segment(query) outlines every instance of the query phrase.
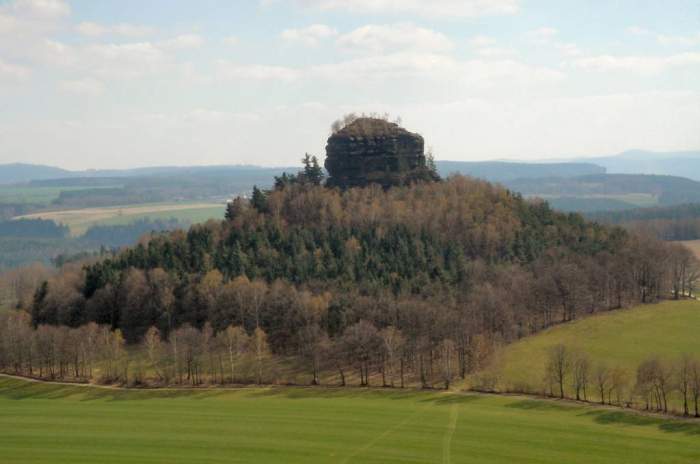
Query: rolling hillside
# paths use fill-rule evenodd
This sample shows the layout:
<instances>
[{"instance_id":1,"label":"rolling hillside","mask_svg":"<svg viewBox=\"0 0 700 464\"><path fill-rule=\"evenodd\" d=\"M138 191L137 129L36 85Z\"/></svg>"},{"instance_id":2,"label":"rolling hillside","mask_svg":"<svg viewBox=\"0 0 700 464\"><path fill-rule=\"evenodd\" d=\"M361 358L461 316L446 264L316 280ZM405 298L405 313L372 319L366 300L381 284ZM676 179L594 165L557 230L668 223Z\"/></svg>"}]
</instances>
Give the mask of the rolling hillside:
<instances>
[{"instance_id":1,"label":"rolling hillside","mask_svg":"<svg viewBox=\"0 0 700 464\"><path fill-rule=\"evenodd\" d=\"M700 301L666 301L658 304L617 311L594 316L551 328L533 336L525 338L504 348L496 355L490 374L498 377L497 389L507 391L519 391L542 392L545 387L545 368L549 349L561 343L570 350L587 354L593 365L604 364L612 368L618 367L626 371L629 391L633 387L635 373L638 365L647 358L654 356L670 361L678 359L685 353L697 354L700 347L697 330L700 325ZM592 386L590 396L596 402L599 397ZM679 405L675 402L676 411Z\"/></svg>"}]
</instances>

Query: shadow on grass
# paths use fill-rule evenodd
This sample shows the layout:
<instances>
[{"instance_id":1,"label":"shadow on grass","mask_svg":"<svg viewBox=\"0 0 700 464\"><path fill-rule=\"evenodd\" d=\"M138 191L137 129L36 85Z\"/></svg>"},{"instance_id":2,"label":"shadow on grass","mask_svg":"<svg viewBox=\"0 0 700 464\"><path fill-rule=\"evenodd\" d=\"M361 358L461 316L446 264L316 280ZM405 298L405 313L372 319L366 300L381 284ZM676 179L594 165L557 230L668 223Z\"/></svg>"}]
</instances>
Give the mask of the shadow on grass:
<instances>
[{"instance_id":1,"label":"shadow on grass","mask_svg":"<svg viewBox=\"0 0 700 464\"><path fill-rule=\"evenodd\" d=\"M525 410L544 411L571 411L580 409L580 406L569 404L559 403L555 400L541 399L525 399L506 404L505 407L509 408Z\"/></svg>"},{"instance_id":2,"label":"shadow on grass","mask_svg":"<svg viewBox=\"0 0 700 464\"><path fill-rule=\"evenodd\" d=\"M158 390L114 389L91 386L79 386L25 381L16 379L0 379L0 398L12 400L33 399L71 399L79 401L94 401L98 400L105 401L130 401L156 399L169 399L176 398L199 399L209 398L226 393L226 390L194 390L162 389Z\"/></svg>"},{"instance_id":3,"label":"shadow on grass","mask_svg":"<svg viewBox=\"0 0 700 464\"><path fill-rule=\"evenodd\" d=\"M700 435L700 424L697 420L689 419L684 420L680 419L668 419L659 417L647 416L642 414L619 411L611 411L599 410L586 412L584 415L593 417L596 423L607 425L622 425L658 427L659 430L670 433L684 433L690 435Z\"/></svg>"},{"instance_id":4,"label":"shadow on grass","mask_svg":"<svg viewBox=\"0 0 700 464\"><path fill-rule=\"evenodd\" d=\"M335 387L319 386L315 387L281 386L201 389L193 388L145 389L123 389L61 384L44 382L34 382L11 378L0 378L0 399L18 400L27 399L70 399L76 401L130 401L184 398L198 400L218 397L224 395L241 395L241 398L269 398L276 397L288 399L332 399L336 398L353 399L401 400L446 405L470 402L480 398L476 395L471 395L433 391L420 391L409 389L345 387Z\"/></svg>"},{"instance_id":5,"label":"shadow on grass","mask_svg":"<svg viewBox=\"0 0 700 464\"><path fill-rule=\"evenodd\" d=\"M403 400L423 402L431 402L437 404L449 404L469 401L478 397L474 395L466 395L434 391L420 391L411 389L385 388L341 387L334 387L318 386L314 387L284 386L273 386L251 391L248 396L255 397L279 397L287 399L332 399L337 398L350 399L354 398L388 400Z\"/></svg>"}]
</instances>

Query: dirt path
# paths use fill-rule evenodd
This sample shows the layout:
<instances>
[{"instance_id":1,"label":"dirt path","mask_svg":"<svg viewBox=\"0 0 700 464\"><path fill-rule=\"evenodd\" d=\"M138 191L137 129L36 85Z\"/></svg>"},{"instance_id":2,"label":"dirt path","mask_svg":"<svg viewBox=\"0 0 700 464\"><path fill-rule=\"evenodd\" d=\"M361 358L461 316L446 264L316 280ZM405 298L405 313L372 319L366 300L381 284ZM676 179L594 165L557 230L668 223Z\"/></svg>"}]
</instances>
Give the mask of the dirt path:
<instances>
[{"instance_id":1,"label":"dirt path","mask_svg":"<svg viewBox=\"0 0 700 464\"><path fill-rule=\"evenodd\" d=\"M457 404L453 404L450 409L447 428L445 435L443 439L443 464L451 464L451 444L452 438L456 429L459 411Z\"/></svg>"}]
</instances>

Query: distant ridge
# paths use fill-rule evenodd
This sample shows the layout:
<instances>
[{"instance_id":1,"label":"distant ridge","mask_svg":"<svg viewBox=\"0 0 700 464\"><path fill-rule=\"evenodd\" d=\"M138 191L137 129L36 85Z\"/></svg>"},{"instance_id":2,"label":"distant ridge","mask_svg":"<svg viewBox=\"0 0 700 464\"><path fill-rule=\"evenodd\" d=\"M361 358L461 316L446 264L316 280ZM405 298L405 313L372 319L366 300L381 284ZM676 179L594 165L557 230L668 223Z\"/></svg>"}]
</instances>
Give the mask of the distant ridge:
<instances>
[{"instance_id":1,"label":"distant ridge","mask_svg":"<svg viewBox=\"0 0 700 464\"><path fill-rule=\"evenodd\" d=\"M70 171L55 167L20 163L6 164L0 166L0 184L22 183L34 180L43 180L47 179L72 177L75 174Z\"/></svg>"},{"instance_id":2,"label":"distant ridge","mask_svg":"<svg viewBox=\"0 0 700 464\"><path fill-rule=\"evenodd\" d=\"M584 161L597 164L606 168L609 173L622 174L647 174L666 175L686 177L695 180L700 180L700 151L657 152L641 150L629 150L617 155L573 160L571 161Z\"/></svg>"}]
</instances>

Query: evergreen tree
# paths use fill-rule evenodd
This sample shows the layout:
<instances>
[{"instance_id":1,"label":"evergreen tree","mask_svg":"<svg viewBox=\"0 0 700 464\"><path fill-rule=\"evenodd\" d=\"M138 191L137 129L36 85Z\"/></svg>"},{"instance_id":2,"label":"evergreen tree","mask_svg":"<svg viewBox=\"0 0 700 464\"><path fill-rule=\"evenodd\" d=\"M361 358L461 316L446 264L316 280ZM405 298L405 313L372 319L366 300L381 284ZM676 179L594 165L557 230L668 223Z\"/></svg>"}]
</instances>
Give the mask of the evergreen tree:
<instances>
[{"instance_id":1,"label":"evergreen tree","mask_svg":"<svg viewBox=\"0 0 700 464\"><path fill-rule=\"evenodd\" d=\"M325 177L323 170L320 166L318 160L316 156L311 156L307 152L302 160L303 165L304 163L303 177L305 182L315 185L321 185Z\"/></svg>"},{"instance_id":2,"label":"evergreen tree","mask_svg":"<svg viewBox=\"0 0 700 464\"><path fill-rule=\"evenodd\" d=\"M261 213L264 213L268 211L268 207L267 198L266 194L260 189L256 186L254 186L253 189L251 201L251 206Z\"/></svg>"}]
</instances>

